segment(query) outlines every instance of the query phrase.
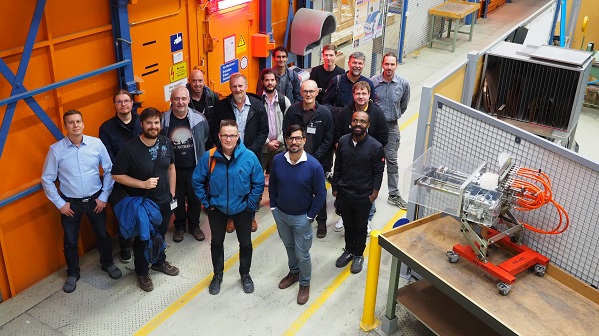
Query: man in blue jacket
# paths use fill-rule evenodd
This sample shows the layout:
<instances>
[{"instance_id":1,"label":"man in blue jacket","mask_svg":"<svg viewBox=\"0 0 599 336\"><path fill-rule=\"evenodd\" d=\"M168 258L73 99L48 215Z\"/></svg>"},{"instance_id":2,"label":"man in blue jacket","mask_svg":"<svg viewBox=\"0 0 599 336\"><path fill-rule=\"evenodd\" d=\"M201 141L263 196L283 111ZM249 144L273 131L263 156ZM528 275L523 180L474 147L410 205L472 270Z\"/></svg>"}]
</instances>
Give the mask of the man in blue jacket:
<instances>
[{"instance_id":1,"label":"man in blue jacket","mask_svg":"<svg viewBox=\"0 0 599 336\"><path fill-rule=\"evenodd\" d=\"M193 173L192 181L194 190L207 211L212 235L211 244L211 253L214 272L214 276L209 286L209 293L215 295L219 293L224 271L224 243L227 221L232 218L236 230L240 248L240 265L239 270L243 289L245 293L252 293L254 289L254 283L249 274L252 256L251 225L253 214L259 205L258 200L263 191L264 185L264 177L261 165L254 153L246 148L239 140L240 134L236 120L221 120L218 136L220 140L215 151L206 152L200 160Z\"/></svg>"},{"instance_id":2,"label":"man in blue jacket","mask_svg":"<svg viewBox=\"0 0 599 336\"><path fill-rule=\"evenodd\" d=\"M303 305L308 301L311 275L311 262L309 250L312 243L312 231L311 224L326 201L326 192L324 172L320 163L313 157L303 150L306 139L306 131L300 125L291 125L285 132L285 140L288 151L275 156L271 170L271 176L269 188L270 200L270 205L277 227L280 236L285 246L288 258L289 272L279 283L279 289L286 289L299 280L299 289L297 297L297 303ZM290 193L289 189L295 191Z\"/></svg>"}]
</instances>

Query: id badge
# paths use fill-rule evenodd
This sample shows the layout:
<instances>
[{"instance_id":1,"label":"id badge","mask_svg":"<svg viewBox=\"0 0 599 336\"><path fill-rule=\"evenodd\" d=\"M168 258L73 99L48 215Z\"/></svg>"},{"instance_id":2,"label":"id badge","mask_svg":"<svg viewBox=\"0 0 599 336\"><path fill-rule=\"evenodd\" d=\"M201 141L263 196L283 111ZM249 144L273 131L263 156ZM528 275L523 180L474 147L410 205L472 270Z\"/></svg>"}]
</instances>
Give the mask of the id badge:
<instances>
[{"instance_id":1,"label":"id badge","mask_svg":"<svg viewBox=\"0 0 599 336\"><path fill-rule=\"evenodd\" d=\"M310 134L315 134L316 132L316 127L312 127L308 126L307 129L307 133Z\"/></svg>"},{"instance_id":2,"label":"id badge","mask_svg":"<svg viewBox=\"0 0 599 336\"><path fill-rule=\"evenodd\" d=\"M170 203L170 209L173 210L176 208L177 208L178 204L176 199L173 199Z\"/></svg>"}]
</instances>

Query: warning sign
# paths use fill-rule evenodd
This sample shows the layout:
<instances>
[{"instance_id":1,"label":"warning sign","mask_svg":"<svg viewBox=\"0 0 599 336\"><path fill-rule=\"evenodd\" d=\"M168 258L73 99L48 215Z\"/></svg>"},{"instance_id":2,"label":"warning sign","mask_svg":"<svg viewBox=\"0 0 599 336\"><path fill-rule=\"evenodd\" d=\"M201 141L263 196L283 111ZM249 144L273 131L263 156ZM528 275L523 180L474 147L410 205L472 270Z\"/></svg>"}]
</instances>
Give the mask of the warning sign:
<instances>
[{"instance_id":1,"label":"warning sign","mask_svg":"<svg viewBox=\"0 0 599 336\"><path fill-rule=\"evenodd\" d=\"M169 75L170 77L170 82L172 83L182 79L187 78L187 69L186 62L180 62L170 67Z\"/></svg>"},{"instance_id":2,"label":"warning sign","mask_svg":"<svg viewBox=\"0 0 599 336\"><path fill-rule=\"evenodd\" d=\"M243 37L243 35L240 35L237 45L237 49L236 50L237 54L242 53L246 51L247 47L246 43Z\"/></svg>"}]
</instances>

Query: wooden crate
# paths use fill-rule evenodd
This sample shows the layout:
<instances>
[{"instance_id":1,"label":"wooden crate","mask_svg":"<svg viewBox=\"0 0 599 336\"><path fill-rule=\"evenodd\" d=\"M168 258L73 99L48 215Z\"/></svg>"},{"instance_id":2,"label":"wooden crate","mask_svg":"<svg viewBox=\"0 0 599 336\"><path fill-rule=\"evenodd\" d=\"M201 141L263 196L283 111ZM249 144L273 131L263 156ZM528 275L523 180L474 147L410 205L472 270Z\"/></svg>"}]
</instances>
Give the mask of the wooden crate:
<instances>
[{"instance_id":1,"label":"wooden crate","mask_svg":"<svg viewBox=\"0 0 599 336\"><path fill-rule=\"evenodd\" d=\"M599 108L599 86L589 85L587 88L584 101L584 106L595 108Z\"/></svg>"}]
</instances>

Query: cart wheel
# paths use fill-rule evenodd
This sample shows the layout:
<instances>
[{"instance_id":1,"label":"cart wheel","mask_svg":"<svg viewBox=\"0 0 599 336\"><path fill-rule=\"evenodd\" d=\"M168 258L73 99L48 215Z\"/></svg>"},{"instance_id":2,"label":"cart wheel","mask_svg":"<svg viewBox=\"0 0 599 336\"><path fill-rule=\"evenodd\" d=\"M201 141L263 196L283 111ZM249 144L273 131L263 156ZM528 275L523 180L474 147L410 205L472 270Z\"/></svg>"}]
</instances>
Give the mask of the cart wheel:
<instances>
[{"instance_id":1,"label":"cart wheel","mask_svg":"<svg viewBox=\"0 0 599 336\"><path fill-rule=\"evenodd\" d=\"M457 263L459 259L460 256L456 253L453 251L448 251L446 254L450 263Z\"/></svg>"},{"instance_id":2,"label":"cart wheel","mask_svg":"<svg viewBox=\"0 0 599 336\"><path fill-rule=\"evenodd\" d=\"M534 274L537 276L542 277L545 275L546 267L546 266L540 264L536 264L534 267Z\"/></svg>"},{"instance_id":3,"label":"cart wheel","mask_svg":"<svg viewBox=\"0 0 599 336\"><path fill-rule=\"evenodd\" d=\"M504 296L508 295L510 291L512 286L504 283L505 282L499 282L497 285L498 290L500 295Z\"/></svg>"}]
</instances>

